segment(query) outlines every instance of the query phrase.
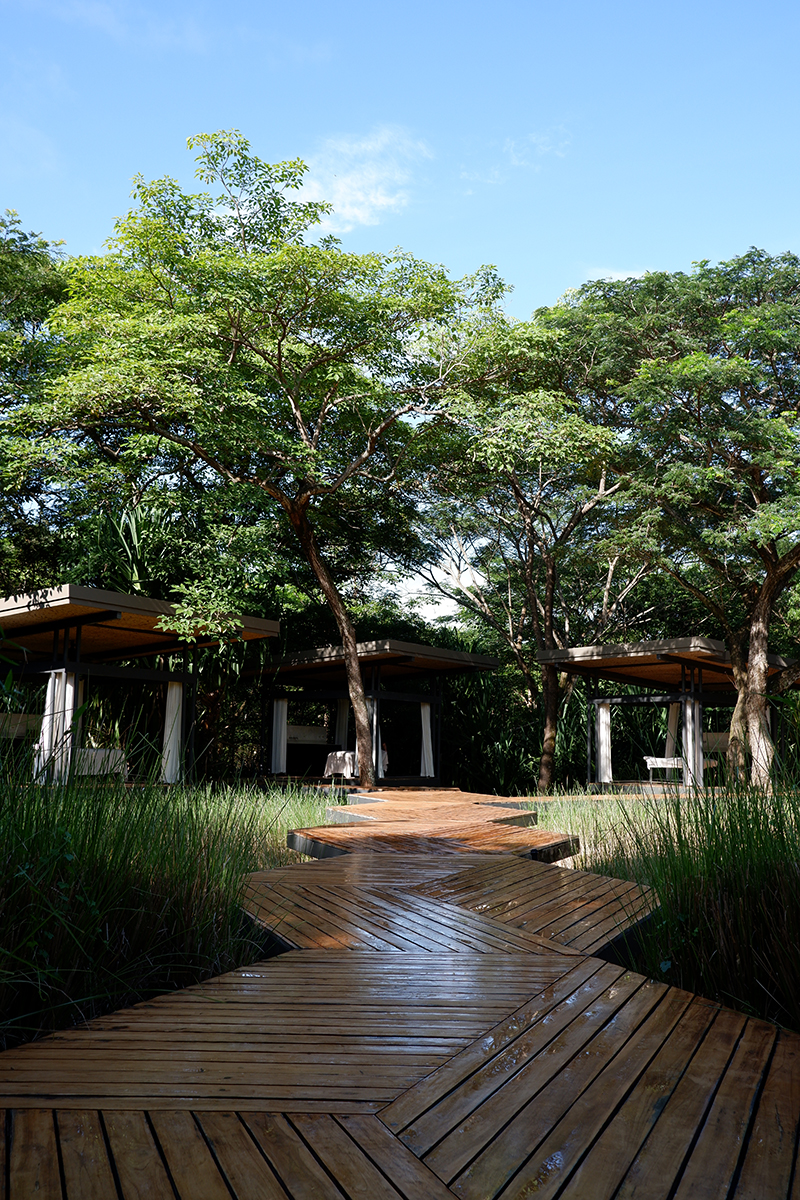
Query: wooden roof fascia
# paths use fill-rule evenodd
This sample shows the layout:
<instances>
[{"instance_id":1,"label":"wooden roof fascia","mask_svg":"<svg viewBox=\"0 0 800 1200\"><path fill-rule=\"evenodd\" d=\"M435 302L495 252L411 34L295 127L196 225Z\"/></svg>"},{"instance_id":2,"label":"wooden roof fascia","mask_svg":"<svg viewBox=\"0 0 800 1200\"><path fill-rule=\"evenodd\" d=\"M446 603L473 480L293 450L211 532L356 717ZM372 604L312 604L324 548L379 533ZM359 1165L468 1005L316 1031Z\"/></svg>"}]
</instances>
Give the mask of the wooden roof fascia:
<instances>
[{"instance_id":1,"label":"wooden roof fascia","mask_svg":"<svg viewBox=\"0 0 800 1200\"><path fill-rule=\"evenodd\" d=\"M702 658L696 658L689 655L667 653L658 655L658 661L673 662L682 665L698 668L702 670L706 668L733 675L733 668L731 663L708 657Z\"/></svg>"},{"instance_id":2,"label":"wooden roof fascia","mask_svg":"<svg viewBox=\"0 0 800 1200\"><path fill-rule=\"evenodd\" d=\"M100 625L108 621L118 621L122 619L122 610L98 610L97 612L74 617L66 617L24 626L12 626L13 636L8 637L0 636L0 643L14 642L17 638L76 628L82 628L88 625Z\"/></svg>"},{"instance_id":3,"label":"wooden roof fascia","mask_svg":"<svg viewBox=\"0 0 800 1200\"><path fill-rule=\"evenodd\" d=\"M667 681L631 676L621 672L616 672L613 667L590 667L584 664L565 663L556 665L558 670L568 674L574 674L582 677L621 683L642 687L655 686L664 686ZM609 673L614 670L614 675Z\"/></svg>"}]
</instances>

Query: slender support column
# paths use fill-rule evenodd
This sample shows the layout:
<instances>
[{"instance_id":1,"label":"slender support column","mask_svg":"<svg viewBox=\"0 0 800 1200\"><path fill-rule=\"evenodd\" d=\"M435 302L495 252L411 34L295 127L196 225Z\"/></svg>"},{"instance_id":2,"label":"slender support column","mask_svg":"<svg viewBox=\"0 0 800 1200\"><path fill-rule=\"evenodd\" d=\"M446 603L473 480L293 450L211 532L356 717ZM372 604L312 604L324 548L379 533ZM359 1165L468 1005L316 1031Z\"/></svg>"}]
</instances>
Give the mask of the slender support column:
<instances>
[{"instance_id":1,"label":"slender support column","mask_svg":"<svg viewBox=\"0 0 800 1200\"><path fill-rule=\"evenodd\" d=\"M703 757L701 725L702 721L702 707L699 701L690 693L684 701L683 760L683 781L685 786L703 788Z\"/></svg>"},{"instance_id":2,"label":"slender support column","mask_svg":"<svg viewBox=\"0 0 800 1200\"><path fill-rule=\"evenodd\" d=\"M597 765L597 781L602 784L611 783L613 779L611 751L611 732L610 723L611 705L607 700L596 701L596 743Z\"/></svg>"}]
</instances>

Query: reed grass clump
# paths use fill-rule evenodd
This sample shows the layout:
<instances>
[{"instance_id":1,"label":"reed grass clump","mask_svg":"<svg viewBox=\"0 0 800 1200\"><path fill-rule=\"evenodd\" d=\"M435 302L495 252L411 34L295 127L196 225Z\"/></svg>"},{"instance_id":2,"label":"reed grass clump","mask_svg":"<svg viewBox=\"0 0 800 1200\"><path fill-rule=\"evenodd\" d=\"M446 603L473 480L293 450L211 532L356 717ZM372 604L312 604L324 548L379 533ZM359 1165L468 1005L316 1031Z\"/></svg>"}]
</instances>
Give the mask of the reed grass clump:
<instances>
[{"instance_id":1,"label":"reed grass clump","mask_svg":"<svg viewBox=\"0 0 800 1200\"><path fill-rule=\"evenodd\" d=\"M633 966L649 975L749 1013L800 1030L800 790L795 787L776 788L771 794L744 787L680 795L676 792L663 798L622 797L554 803L539 817L549 825L580 834L583 852L574 865L653 887L657 909L650 923L642 930Z\"/></svg>"},{"instance_id":2,"label":"reed grass clump","mask_svg":"<svg viewBox=\"0 0 800 1200\"><path fill-rule=\"evenodd\" d=\"M0 941L0 1046L4 1047L250 962L264 953L265 941L238 905L247 873L291 859L285 847L286 830L293 825L317 824L323 819L325 801L301 790L285 792L234 787L226 789L148 786L132 789L119 784L72 780L61 786L38 786L19 774L0 780L0 901L3 917Z\"/></svg>"}]
</instances>

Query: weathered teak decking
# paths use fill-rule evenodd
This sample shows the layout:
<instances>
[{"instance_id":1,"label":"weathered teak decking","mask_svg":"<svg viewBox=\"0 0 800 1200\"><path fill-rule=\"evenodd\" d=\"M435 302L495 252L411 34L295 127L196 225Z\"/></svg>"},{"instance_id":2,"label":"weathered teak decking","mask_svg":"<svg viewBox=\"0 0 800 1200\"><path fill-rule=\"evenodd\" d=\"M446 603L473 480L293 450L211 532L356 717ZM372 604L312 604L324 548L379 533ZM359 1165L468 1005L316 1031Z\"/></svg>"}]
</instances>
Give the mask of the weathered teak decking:
<instances>
[{"instance_id":1,"label":"weathered teak decking","mask_svg":"<svg viewBox=\"0 0 800 1200\"><path fill-rule=\"evenodd\" d=\"M595 955L647 910L648 896L628 884L525 859L518 853L414 854L371 850L253 875L247 902L251 912L291 948L281 956L0 1055L0 1105L6 1109L5 1137L0 1136L0 1199L115 1200L287 1200L428 1200L538 1197L768 1200L800 1196L795 1161L800 1104L800 1038L625 970Z\"/></svg>"},{"instance_id":2,"label":"weathered teak decking","mask_svg":"<svg viewBox=\"0 0 800 1200\"><path fill-rule=\"evenodd\" d=\"M359 803L329 811L336 823L311 829L293 831L288 838L290 846L314 857L330 856L358 849L400 853L462 854L469 851L483 853L518 853L541 861L552 862L574 854L579 847L576 839L561 834L535 829L537 813L524 810L519 802L502 800L495 796L460 792L456 790L409 789L404 791L371 792L358 797Z\"/></svg>"}]
</instances>

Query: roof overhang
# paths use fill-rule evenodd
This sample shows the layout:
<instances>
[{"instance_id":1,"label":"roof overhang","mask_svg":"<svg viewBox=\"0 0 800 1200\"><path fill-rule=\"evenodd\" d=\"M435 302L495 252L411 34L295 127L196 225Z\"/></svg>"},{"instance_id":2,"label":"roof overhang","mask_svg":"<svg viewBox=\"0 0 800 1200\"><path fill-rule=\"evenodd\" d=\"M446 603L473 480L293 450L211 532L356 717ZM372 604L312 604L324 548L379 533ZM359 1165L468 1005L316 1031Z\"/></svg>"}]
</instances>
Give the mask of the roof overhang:
<instances>
[{"instance_id":1,"label":"roof overhang","mask_svg":"<svg viewBox=\"0 0 800 1200\"><path fill-rule=\"evenodd\" d=\"M173 652L193 646L216 646L222 639L197 628L194 642L181 641L175 631L168 627L175 610L169 603L138 595L130 595L67 584L59 587L13 596L0 601L0 625L3 654L13 659L23 656L52 657L57 642L65 633L75 639L80 629L80 656L83 661L109 661ZM246 641L277 636L280 623L251 616L239 616L241 624L234 638Z\"/></svg>"},{"instance_id":2,"label":"roof overhang","mask_svg":"<svg viewBox=\"0 0 800 1200\"><path fill-rule=\"evenodd\" d=\"M621 684L670 691L678 691L690 671L701 671L703 692L729 692L734 689L732 660L724 642L704 637L690 637L634 643L585 646L565 650L543 651L537 657L540 664L552 664L560 671L575 675L615 681ZM770 676L789 665L791 661L771 654L768 659Z\"/></svg>"},{"instance_id":3,"label":"roof overhang","mask_svg":"<svg viewBox=\"0 0 800 1200\"><path fill-rule=\"evenodd\" d=\"M373 665L380 667L381 677L496 670L499 663L495 657L389 639L357 643L357 651L362 670ZM345 678L345 664L343 646L331 645L286 656L268 669L287 682L309 682L332 683Z\"/></svg>"}]
</instances>

